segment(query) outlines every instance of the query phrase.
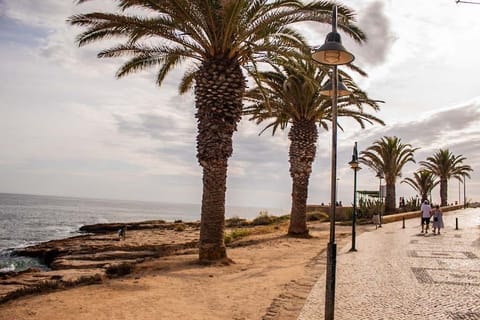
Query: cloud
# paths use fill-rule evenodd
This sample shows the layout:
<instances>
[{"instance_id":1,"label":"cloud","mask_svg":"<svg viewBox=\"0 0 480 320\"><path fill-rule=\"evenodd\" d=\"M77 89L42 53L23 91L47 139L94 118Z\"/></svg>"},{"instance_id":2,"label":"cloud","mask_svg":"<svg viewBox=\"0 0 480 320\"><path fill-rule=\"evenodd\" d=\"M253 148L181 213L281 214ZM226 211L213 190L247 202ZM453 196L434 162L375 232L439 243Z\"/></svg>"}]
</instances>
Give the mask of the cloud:
<instances>
[{"instance_id":1,"label":"cloud","mask_svg":"<svg viewBox=\"0 0 480 320\"><path fill-rule=\"evenodd\" d=\"M400 137L405 141L414 145L421 146L427 149L434 149L446 145L455 143L459 140L467 140L470 135L478 133L476 130L472 133L470 129L476 129L480 123L480 104L472 102L465 105L444 110L429 112L421 119L405 123L398 123L388 127L383 131L383 135Z\"/></svg>"},{"instance_id":2,"label":"cloud","mask_svg":"<svg viewBox=\"0 0 480 320\"><path fill-rule=\"evenodd\" d=\"M43 0L39 1L25 0L3 0L0 4L0 14L34 27L52 30L66 25L66 19L70 16L77 13L82 12L100 11L111 12L117 10L114 1L90 1L80 5L75 5L75 1L71 0L60 1L58 0Z\"/></svg>"},{"instance_id":3,"label":"cloud","mask_svg":"<svg viewBox=\"0 0 480 320\"><path fill-rule=\"evenodd\" d=\"M366 43L355 52L359 55L358 60L364 62L370 66L381 65L386 61L391 48L397 37L393 34L391 27L391 23L385 13L383 1L373 1L360 11L358 24L361 30L365 32L368 38Z\"/></svg>"}]
</instances>

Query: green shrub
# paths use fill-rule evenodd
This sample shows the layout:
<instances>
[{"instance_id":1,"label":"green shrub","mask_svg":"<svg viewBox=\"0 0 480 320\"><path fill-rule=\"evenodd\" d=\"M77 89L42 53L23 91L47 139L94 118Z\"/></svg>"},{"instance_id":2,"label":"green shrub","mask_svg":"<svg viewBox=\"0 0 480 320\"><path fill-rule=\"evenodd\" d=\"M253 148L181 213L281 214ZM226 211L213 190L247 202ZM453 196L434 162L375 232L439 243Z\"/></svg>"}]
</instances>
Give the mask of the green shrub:
<instances>
[{"instance_id":1,"label":"green shrub","mask_svg":"<svg viewBox=\"0 0 480 320\"><path fill-rule=\"evenodd\" d=\"M276 221L276 218L272 216L269 215L267 211L261 211L257 217L253 219L252 224L252 225L256 226L257 225L268 225Z\"/></svg>"},{"instance_id":2,"label":"green shrub","mask_svg":"<svg viewBox=\"0 0 480 320\"><path fill-rule=\"evenodd\" d=\"M328 221L329 219L329 215L326 213L322 211L311 211L313 212L308 212L306 217L307 219L307 221Z\"/></svg>"},{"instance_id":3,"label":"green shrub","mask_svg":"<svg viewBox=\"0 0 480 320\"><path fill-rule=\"evenodd\" d=\"M381 209L383 213L384 211L384 206L383 202L379 200L375 200L367 199L367 200L360 198L358 202L357 209L357 217L371 219L374 214L378 214L379 213Z\"/></svg>"},{"instance_id":4,"label":"green shrub","mask_svg":"<svg viewBox=\"0 0 480 320\"><path fill-rule=\"evenodd\" d=\"M272 216L273 219L274 217L275 222L277 222L288 221L290 218L290 214L285 214L287 215L283 215L278 217Z\"/></svg>"},{"instance_id":5,"label":"green shrub","mask_svg":"<svg viewBox=\"0 0 480 320\"><path fill-rule=\"evenodd\" d=\"M182 223L177 223L179 224L175 224L174 230L180 232L185 230L186 229L186 225Z\"/></svg>"},{"instance_id":6,"label":"green shrub","mask_svg":"<svg viewBox=\"0 0 480 320\"><path fill-rule=\"evenodd\" d=\"M421 203L421 199L417 197L412 197L406 201L405 206L405 210L408 211L416 211L420 210Z\"/></svg>"},{"instance_id":7,"label":"green shrub","mask_svg":"<svg viewBox=\"0 0 480 320\"><path fill-rule=\"evenodd\" d=\"M235 229L228 233L226 231L224 235L224 240L226 244L228 244L237 239L243 237L247 236L251 234L251 231L247 229Z\"/></svg>"},{"instance_id":8,"label":"green shrub","mask_svg":"<svg viewBox=\"0 0 480 320\"><path fill-rule=\"evenodd\" d=\"M226 227L231 227L229 228L235 227L239 227L248 226L249 224L247 220L242 218L237 217L239 216L235 216L228 219L226 219Z\"/></svg>"},{"instance_id":9,"label":"green shrub","mask_svg":"<svg viewBox=\"0 0 480 320\"><path fill-rule=\"evenodd\" d=\"M352 220L353 212L353 207L349 207L344 209L344 220L350 221Z\"/></svg>"}]
</instances>

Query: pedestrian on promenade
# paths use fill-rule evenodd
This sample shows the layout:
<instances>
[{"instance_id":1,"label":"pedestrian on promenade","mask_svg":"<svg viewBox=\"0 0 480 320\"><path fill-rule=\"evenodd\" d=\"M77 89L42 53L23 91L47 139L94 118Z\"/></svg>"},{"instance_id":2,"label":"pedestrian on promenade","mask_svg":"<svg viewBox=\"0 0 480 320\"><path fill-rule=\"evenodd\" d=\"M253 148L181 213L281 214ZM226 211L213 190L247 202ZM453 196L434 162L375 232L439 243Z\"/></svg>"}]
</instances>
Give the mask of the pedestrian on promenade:
<instances>
[{"instance_id":1,"label":"pedestrian on promenade","mask_svg":"<svg viewBox=\"0 0 480 320\"><path fill-rule=\"evenodd\" d=\"M444 228L443 219L443 214L441 210L440 209L439 205L436 205L432 215L433 217L433 224L432 222L433 228L433 233L436 234L436 229L437 231L437 233L440 234L440 229L443 228Z\"/></svg>"},{"instance_id":2,"label":"pedestrian on promenade","mask_svg":"<svg viewBox=\"0 0 480 320\"><path fill-rule=\"evenodd\" d=\"M422 221L422 225L421 223L422 228L421 233L424 233L424 229L427 235L429 226L432 209L430 205L429 204L428 200L425 200L422 204L420 209L421 211ZM425 225L425 229L424 227Z\"/></svg>"}]
</instances>

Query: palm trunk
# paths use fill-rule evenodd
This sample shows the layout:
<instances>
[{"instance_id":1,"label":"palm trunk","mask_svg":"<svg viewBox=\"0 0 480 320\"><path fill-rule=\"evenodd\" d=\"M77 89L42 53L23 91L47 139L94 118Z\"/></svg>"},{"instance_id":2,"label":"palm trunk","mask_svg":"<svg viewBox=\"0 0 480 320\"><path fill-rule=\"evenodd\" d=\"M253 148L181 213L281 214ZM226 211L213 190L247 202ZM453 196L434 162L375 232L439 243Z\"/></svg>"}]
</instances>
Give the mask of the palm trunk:
<instances>
[{"instance_id":1,"label":"palm trunk","mask_svg":"<svg viewBox=\"0 0 480 320\"><path fill-rule=\"evenodd\" d=\"M422 204L425 200L428 200L428 194L429 193L425 192L421 194L421 200Z\"/></svg>"},{"instance_id":2,"label":"palm trunk","mask_svg":"<svg viewBox=\"0 0 480 320\"><path fill-rule=\"evenodd\" d=\"M224 242L225 208L226 179L227 175L227 169L228 165L226 160L221 161L212 161L203 167L203 190L201 212L200 245L199 256L200 261L208 261L226 258L226 250Z\"/></svg>"},{"instance_id":3,"label":"palm trunk","mask_svg":"<svg viewBox=\"0 0 480 320\"><path fill-rule=\"evenodd\" d=\"M224 240L225 200L228 159L232 154L233 149L232 142L233 134L241 117L243 96L245 89L245 80L238 63L224 59L216 59L205 62L198 72L195 79L196 117L198 121L197 150L197 157L200 164L203 168L203 191L201 211L200 237L199 242L199 261L206 262L227 258Z\"/></svg>"},{"instance_id":4,"label":"palm trunk","mask_svg":"<svg viewBox=\"0 0 480 320\"><path fill-rule=\"evenodd\" d=\"M447 206L448 204L447 193L448 195L448 180L443 178L441 178L440 183L440 190L441 206Z\"/></svg>"},{"instance_id":5,"label":"palm trunk","mask_svg":"<svg viewBox=\"0 0 480 320\"><path fill-rule=\"evenodd\" d=\"M386 182L386 188L385 209L385 213L394 213L396 209L396 193L395 182L390 180L391 179L387 179Z\"/></svg>"},{"instance_id":6,"label":"palm trunk","mask_svg":"<svg viewBox=\"0 0 480 320\"><path fill-rule=\"evenodd\" d=\"M307 236L309 232L306 223L306 212L308 193L309 178L312 171L312 164L314 160L316 151L316 142L318 137L318 133L315 121L309 120L301 120L299 121L294 121L291 129L289 133L289 138L291 142L289 154L290 170L290 174L292 178L292 204L290 222L288 234L298 236Z\"/></svg>"}]
</instances>

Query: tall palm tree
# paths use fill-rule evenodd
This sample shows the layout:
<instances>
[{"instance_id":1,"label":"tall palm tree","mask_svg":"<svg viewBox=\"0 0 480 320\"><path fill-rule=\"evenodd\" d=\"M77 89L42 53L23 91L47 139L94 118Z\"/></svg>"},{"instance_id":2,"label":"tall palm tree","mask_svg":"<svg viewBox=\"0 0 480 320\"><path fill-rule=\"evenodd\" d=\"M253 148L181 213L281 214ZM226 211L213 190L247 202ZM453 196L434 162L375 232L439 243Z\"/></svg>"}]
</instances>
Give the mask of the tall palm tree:
<instances>
[{"instance_id":1,"label":"tall palm tree","mask_svg":"<svg viewBox=\"0 0 480 320\"><path fill-rule=\"evenodd\" d=\"M409 185L421 195L421 200L422 202L428 199L428 196L436 185L440 182L435 180L435 175L431 172L427 170L423 169L418 171L414 173L413 178L408 177L402 180L401 183L406 183Z\"/></svg>"},{"instance_id":2,"label":"tall palm tree","mask_svg":"<svg viewBox=\"0 0 480 320\"><path fill-rule=\"evenodd\" d=\"M107 13L97 12L72 16L68 20L71 24L87 28L76 38L80 46L96 41L121 38L124 42L100 52L98 57L130 57L117 72L118 77L153 67L158 67L156 82L160 86L169 72L184 63L191 63L185 73L179 87L181 93L188 91L194 84L196 115L198 125L197 146L197 158L203 170L203 188L199 250L199 261L209 261L227 259L224 241L224 222L226 183L228 159L232 153L232 136L241 117L246 78L244 71L254 77L259 62L263 59L277 55L298 55L302 47L304 51L306 47L303 37L289 26L293 23L307 21L329 23L333 2L317 1L307 4L297 0L116 0L121 13ZM339 6L339 27L360 43L365 37L355 24L353 11L343 6ZM82 3L90 0L76 0Z\"/></svg>"},{"instance_id":3,"label":"tall palm tree","mask_svg":"<svg viewBox=\"0 0 480 320\"><path fill-rule=\"evenodd\" d=\"M390 213L395 212L396 196L396 190L395 185L397 177L401 177L401 171L405 164L409 162L415 162L414 157L414 152L419 148L414 148L409 144L402 143L400 138L394 136L390 137L384 136L383 138L374 142L372 146L361 152L359 161L377 172L383 172L385 177L386 187L385 210L386 213Z\"/></svg>"},{"instance_id":4,"label":"tall palm tree","mask_svg":"<svg viewBox=\"0 0 480 320\"><path fill-rule=\"evenodd\" d=\"M456 156L447 149L441 149L434 154L434 155L427 158L426 161L421 161L420 164L426 169L430 171L435 175L440 178L440 190L441 206L445 206L448 205L447 197L448 193L448 180L453 177L461 181L464 176L470 178L469 172L474 170L468 165L462 165L463 161L467 159L463 155Z\"/></svg>"},{"instance_id":5,"label":"tall palm tree","mask_svg":"<svg viewBox=\"0 0 480 320\"><path fill-rule=\"evenodd\" d=\"M290 142L289 158L292 183L292 202L290 223L288 232L290 235L303 236L309 235L306 223L306 210L309 180L316 151L316 144L318 136L317 125L327 130L332 118L331 98L320 95L321 84L328 77L327 73L311 60L303 60L283 59L279 58L275 61L279 66L273 71L261 72L259 75L263 85L247 92L247 100L253 103L245 108L245 113L258 123L270 121L263 131L272 128L272 135L279 128L283 130L291 126L288 135ZM375 122L383 124L383 121L372 115L363 112L363 105L371 107L375 112L379 110L377 102L368 98L367 94L359 89L347 74L342 73L345 83L351 92L350 96L339 98L338 107L338 116L354 118L363 128L366 122L371 123ZM268 101L265 96L269 97Z\"/></svg>"}]
</instances>

